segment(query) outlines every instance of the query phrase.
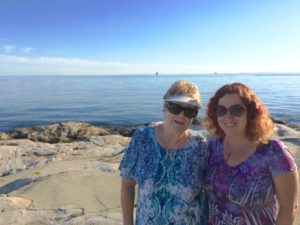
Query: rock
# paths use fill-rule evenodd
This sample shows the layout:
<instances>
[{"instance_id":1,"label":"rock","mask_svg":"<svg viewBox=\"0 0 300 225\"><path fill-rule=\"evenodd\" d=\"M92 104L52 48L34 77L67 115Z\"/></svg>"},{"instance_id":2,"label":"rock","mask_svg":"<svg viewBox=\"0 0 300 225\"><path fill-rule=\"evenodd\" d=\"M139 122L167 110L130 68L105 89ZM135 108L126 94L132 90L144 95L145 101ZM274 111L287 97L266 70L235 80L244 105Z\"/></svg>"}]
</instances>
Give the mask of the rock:
<instances>
[{"instance_id":1,"label":"rock","mask_svg":"<svg viewBox=\"0 0 300 225\"><path fill-rule=\"evenodd\" d=\"M197 117L192 120L192 125L199 125L203 123L203 120L199 117Z\"/></svg>"},{"instance_id":2,"label":"rock","mask_svg":"<svg viewBox=\"0 0 300 225\"><path fill-rule=\"evenodd\" d=\"M0 140L8 140L12 138L7 134L4 132L0 132Z\"/></svg>"},{"instance_id":3,"label":"rock","mask_svg":"<svg viewBox=\"0 0 300 225\"><path fill-rule=\"evenodd\" d=\"M84 209L80 208L69 209L61 207L56 209L42 210L31 210L21 209L17 210L0 212L0 224L3 225L57 225L72 224L67 221L72 221L72 219L84 215ZM78 223L75 225L79 225Z\"/></svg>"},{"instance_id":4,"label":"rock","mask_svg":"<svg viewBox=\"0 0 300 225\"><path fill-rule=\"evenodd\" d=\"M32 201L30 200L18 197L12 197L2 196L1 194L0 199L0 212L9 212L13 210L24 209L26 209L31 205Z\"/></svg>"},{"instance_id":5,"label":"rock","mask_svg":"<svg viewBox=\"0 0 300 225\"><path fill-rule=\"evenodd\" d=\"M98 158L109 157L114 160L120 159L121 155L120 155L126 147L130 140L130 138L117 135L109 135L105 136L94 136L89 138L84 141L79 141L68 143L59 143L51 144L47 143L35 142L25 139L0 141L0 176L7 176L20 171L33 168L57 161L90 158Z\"/></svg>"},{"instance_id":6,"label":"rock","mask_svg":"<svg viewBox=\"0 0 300 225\"><path fill-rule=\"evenodd\" d=\"M121 136L119 135L108 135L106 136L95 136L88 139L88 141L89 141L96 145L104 147L104 146L111 145L116 145L118 144L122 146L122 147L126 147L129 142L129 139L131 138Z\"/></svg>"},{"instance_id":7,"label":"rock","mask_svg":"<svg viewBox=\"0 0 300 225\"><path fill-rule=\"evenodd\" d=\"M112 128L112 130L114 134L118 134L126 137L131 137L135 131L138 127L139 126L132 126L130 127L124 127Z\"/></svg>"},{"instance_id":8,"label":"rock","mask_svg":"<svg viewBox=\"0 0 300 225\"><path fill-rule=\"evenodd\" d=\"M293 136L297 138L300 138L300 131L298 131L285 125L280 124L276 124L276 133L279 137L286 136Z\"/></svg>"},{"instance_id":9,"label":"rock","mask_svg":"<svg viewBox=\"0 0 300 225\"><path fill-rule=\"evenodd\" d=\"M282 120L276 119L273 117L271 117L271 119L274 123L279 124L287 125L286 124L288 123L286 121Z\"/></svg>"},{"instance_id":10,"label":"rock","mask_svg":"<svg viewBox=\"0 0 300 225\"><path fill-rule=\"evenodd\" d=\"M102 127L93 126L87 123L75 122L66 122L64 123L57 123L48 125L40 126L36 126L28 128L18 128L11 131L1 132L0 135L0 140L19 139L28 139L37 142L55 143L62 142L70 142L79 140L83 140L87 138L92 136L103 135L108 135L111 133L110 129Z\"/></svg>"}]
</instances>

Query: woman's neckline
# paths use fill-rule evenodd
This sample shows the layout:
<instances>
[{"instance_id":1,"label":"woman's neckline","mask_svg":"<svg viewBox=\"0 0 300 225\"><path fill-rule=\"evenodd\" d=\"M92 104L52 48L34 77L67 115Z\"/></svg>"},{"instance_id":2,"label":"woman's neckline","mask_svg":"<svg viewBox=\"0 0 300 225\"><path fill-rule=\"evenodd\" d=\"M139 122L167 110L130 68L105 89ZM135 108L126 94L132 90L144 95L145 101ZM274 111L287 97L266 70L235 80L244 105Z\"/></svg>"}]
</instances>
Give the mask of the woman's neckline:
<instances>
[{"instance_id":1,"label":"woman's neckline","mask_svg":"<svg viewBox=\"0 0 300 225\"><path fill-rule=\"evenodd\" d=\"M224 138L222 138L221 141L221 145L220 152L223 162L227 167L232 169L237 168L238 168L249 161L250 159L251 158L256 154L259 148L259 145L258 145L252 149L251 153L243 160L240 162L236 164L232 165L229 164L228 161L225 160L224 155Z\"/></svg>"},{"instance_id":2,"label":"woman's neckline","mask_svg":"<svg viewBox=\"0 0 300 225\"><path fill-rule=\"evenodd\" d=\"M187 138L185 142L177 148L175 149L169 149L165 147L159 143L156 131L156 126L152 126L151 129L152 127L153 136L156 143L159 147L167 152L177 152L185 148L189 142L191 136L191 132L192 133L190 129L187 130L189 133Z\"/></svg>"}]
</instances>

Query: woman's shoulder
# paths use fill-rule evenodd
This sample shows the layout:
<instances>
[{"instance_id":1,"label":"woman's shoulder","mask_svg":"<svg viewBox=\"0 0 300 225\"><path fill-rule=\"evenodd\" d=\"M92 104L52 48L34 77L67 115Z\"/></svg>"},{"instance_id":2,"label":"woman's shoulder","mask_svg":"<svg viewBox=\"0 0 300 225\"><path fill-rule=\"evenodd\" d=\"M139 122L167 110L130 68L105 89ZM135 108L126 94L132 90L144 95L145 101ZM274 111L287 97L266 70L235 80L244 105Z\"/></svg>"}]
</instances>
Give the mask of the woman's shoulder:
<instances>
[{"instance_id":1,"label":"woman's shoulder","mask_svg":"<svg viewBox=\"0 0 300 225\"><path fill-rule=\"evenodd\" d=\"M288 149L288 148L282 140L274 138L273 138L269 140L267 144L263 145L262 149L263 148L266 152L266 155L270 157L276 156L280 157L284 157L293 158L291 153Z\"/></svg>"},{"instance_id":2,"label":"woman's shoulder","mask_svg":"<svg viewBox=\"0 0 300 225\"><path fill-rule=\"evenodd\" d=\"M140 127L135 130L131 138L131 143L134 145L147 145L154 142L154 127L152 126L142 126L144 127Z\"/></svg>"},{"instance_id":3,"label":"woman's shoulder","mask_svg":"<svg viewBox=\"0 0 300 225\"><path fill-rule=\"evenodd\" d=\"M208 152L207 141L205 137L200 133L196 131L192 130L190 130L190 136L188 141L186 145L185 144L185 149L187 149L191 152L194 152L191 154L201 155L201 157L208 158L209 154Z\"/></svg>"},{"instance_id":4,"label":"woman's shoulder","mask_svg":"<svg viewBox=\"0 0 300 225\"><path fill-rule=\"evenodd\" d=\"M142 126L137 128L134 132L132 136L132 138L135 138L143 136L153 135L154 133L154 126L150 125L146 125L148 126Z\"/></svg>"},{"instance_id":5,"label":"woman's shoulder","mask_svg":"<svg viewBox=\"0 0 300 225\"><path fill-rule=\"evenodd\" d=\"M267 143L261 145L261 148L267 151L267 152L282 151L287 150L287 148L283 141L279 139L275 138L270 138L272 139L269 139Z\"/></svg>"},{"instance_id":6,"label":"woman's shoulder","mask_svg":"<svg viewBox=\"0 0 300 225\"><path fill-rule=\"evenodd\" d=\"M205 144L205 145L207 144L207 140L205 136L204 136L198 131L193 130L189 130L190 134L189 141L191 142L195 142L199 144Z\"/></svg>"},{"instance_id":7,"label":"woman's shoulder","mask_svg":"<svg viewBox=\"0 0 300 225\"><path fill-rule=\"evenodd\" d=\"M145 127L139 127L134 133L131 139L131 141L126 150L122 160L119 168L121 176L133 179L143 179L149 175L154 169L157 164L156 156L157 152L152 150L154 149L152 134L151 133L154 128L147 126Z\"/></svg>"},{"instance_id":8,"label":"woman's shoulder","mask_svg":"<svg viewBox=\"0 0 300 225\"><path fill-rule=\"evenodd\" d=\"M277 139L273 138L268 141L268 143L263 146L263 147L266 152L266 153L268 164L273 175L277 175L283 172L294 170L297 167L294 159L291 153L288 149L284 142L279 139Z\"/></svg>"}]
</instances>

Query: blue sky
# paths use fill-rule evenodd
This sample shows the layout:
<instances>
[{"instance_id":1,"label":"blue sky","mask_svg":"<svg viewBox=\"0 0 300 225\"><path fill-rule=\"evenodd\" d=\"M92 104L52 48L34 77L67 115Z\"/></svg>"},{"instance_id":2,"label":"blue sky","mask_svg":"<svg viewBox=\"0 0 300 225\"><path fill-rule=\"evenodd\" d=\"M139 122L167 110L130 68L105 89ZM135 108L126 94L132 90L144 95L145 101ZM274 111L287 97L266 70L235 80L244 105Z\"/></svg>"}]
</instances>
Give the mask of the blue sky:
<instances>
[{"instance_id":1,"label":"blue sky","mask_svg":"<svg viewBox=\"0 0 300 225\"><path fill-rule=\"evenodd\" d=\"M173 0L71 0L0 0L0 75L93 75L126 74L152 74L158 71L163 74L194 73L283 72L300 72L300 12L300 0L294 0L190 0L183 1Z\"/></svg>"}]
</instances>

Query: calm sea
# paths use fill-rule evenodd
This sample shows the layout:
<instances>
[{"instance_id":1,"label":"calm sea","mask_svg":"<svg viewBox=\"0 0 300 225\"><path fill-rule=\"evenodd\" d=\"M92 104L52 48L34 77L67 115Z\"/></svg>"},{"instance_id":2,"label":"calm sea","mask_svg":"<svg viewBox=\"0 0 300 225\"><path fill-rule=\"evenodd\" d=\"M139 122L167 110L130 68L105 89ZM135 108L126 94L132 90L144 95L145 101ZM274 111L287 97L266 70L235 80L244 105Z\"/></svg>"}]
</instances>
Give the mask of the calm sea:
<instances>
[{"instance_id":1,"label":"calm sea","mask_svg":"<svg viewBox=\"0 0 300 225\"><path fill-rule=\"evenodd\" d=\"M176 80L185 79L192 81L199 86L204 108L210 96L222 85L229 82L242 82L251 87L267 107L272 116L292 124L300 125L300 75L254 75L248 74L222 75L215 74L211 75L187 76L189 75L168 76L52 76L0 76L0 131L7 130L18 127L23 127L62 121L82 121L96 124L120 126L141 124L162 119L162 96L170 85ZM200 116L204 116L204 110L201 110Z\"/></svg>"}]
</instances>

